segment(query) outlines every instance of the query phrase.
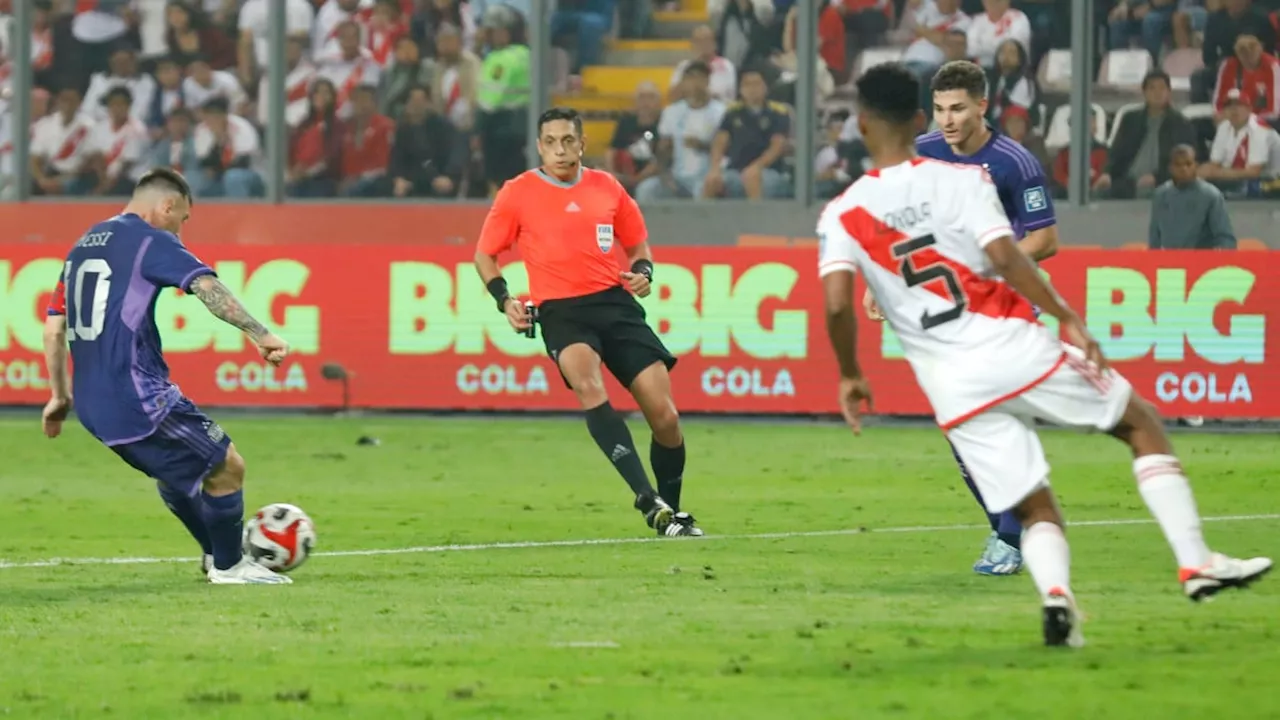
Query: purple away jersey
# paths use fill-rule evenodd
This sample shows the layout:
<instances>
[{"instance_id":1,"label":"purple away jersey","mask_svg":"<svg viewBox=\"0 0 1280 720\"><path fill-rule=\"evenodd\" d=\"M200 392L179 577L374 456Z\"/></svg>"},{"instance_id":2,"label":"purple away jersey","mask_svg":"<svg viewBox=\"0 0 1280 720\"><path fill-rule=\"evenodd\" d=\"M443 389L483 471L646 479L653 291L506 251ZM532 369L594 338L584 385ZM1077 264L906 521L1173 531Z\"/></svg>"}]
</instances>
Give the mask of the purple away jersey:
<instances>
[{"instance_id":1,"label":"purple away jersey","mask_svg":"<svg viewBox=\"0 0 1280 720\"><path fill-rule=\"evenodd\" d=\"M162 288L176 287L186 291L194 278L215 273L188 251L175 235L151 226L135 214L118 215L93 227L79 240L68 255L48 313L66 316L73 369L73 390L77 415L87 430L109 447L136 442L154 434L176 406L187 402L169 379L169 370L162 356L161 339L153 318L155 303Z\"/></svg>"},{"instance_id":2,"label":"purple away jersey","mask_svg":"<svg viewBox=\"0 0 1280 720\"><path fill-rule=\"evenodd\" d=\"M917 152L922 156L952 163L983 166L991 176L1006 214L1011 223L1016 239L1020 241L1028 232L1057 224L1041 164L1028 150L1009 138L993 130L992 136L985 145L971 156L957 155L946 142L941 131L935 131L919 136L916 141Z\"/></svg>"}]
</instances>

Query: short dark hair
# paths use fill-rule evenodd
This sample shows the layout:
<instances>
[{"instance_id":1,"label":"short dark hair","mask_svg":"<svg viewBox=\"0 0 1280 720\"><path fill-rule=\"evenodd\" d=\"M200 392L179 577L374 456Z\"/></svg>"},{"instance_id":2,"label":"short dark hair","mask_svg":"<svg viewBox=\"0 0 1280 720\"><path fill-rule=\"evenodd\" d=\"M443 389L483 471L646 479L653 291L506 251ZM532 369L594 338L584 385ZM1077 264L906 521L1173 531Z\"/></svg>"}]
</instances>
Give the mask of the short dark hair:
<instances>
[{"instance_id":1,"label":"short dark hair","mask_svg":"<svg viewBox=\"0 0 1280 720\"><path fill-rule=\"evenodd\" d=\"M148 188L154 187L178 193L190 204L194 204L189 184L179 172L171 168L165 167L158 167L147 171L137 182L135 186L135 193Z\"/></svg>"},{"instance_id":2,"label":"short dark hair","mask_svg":"<svg viewBox=\"0 0 1280 720\"><path fill-rule=\"evenodd\" d=\"M872 67L858 79L856 85L860 109L895 125L906 125L913 121L920 109L919 100L919 82L915 75L901 62L891 62Z\"/></svg>"},{"instance_id":3,"label":"short dark hair","mask_svg":"<svg viewBox=\"0 0 1280 720\"><path fill-rule=\"evenodd\" d=\"M987 81L985 73L979 65L965 60L956 60L944 64L933 77L930 84L930 88L932 93L956 90L963 90L975 99L985 99L987 92Z\"/></svg>"},{"instance_id":4,"label":"short dark hair","mask_svg":"<svg viewBox=\"0 0 1280 720\"><path fill-rule=\"evenodd\" d=\"M205 101L201 108L205 112L216 112L226 114L230 112L230 105L229 101L225 96L219 95L214 95Z\"/></svg>"},{"instance_id":5,"label":"short dark hair","mask_svg":"<svg viewBox=\"0 0 1280 720\"><path fill-rule=\"evenodd\" d=\"M360 83L352 89L352 95L358 92L370 94L376 96L378 89L376 85L369 83Z\"/></svg>"},{"instance_id":6,"label":"short dark hair","mask_svg":"<svg viewBox=\"0 0 1280 720\"><path fill-rule=\"evenodd\" d=\"M1157 80L1163 81L1167 88L1171 88L1171 79L1169 74L1159 69L1154 69L1146 73L1142 81L1141 87L1145 92L1150 82Z\"/></svg>"},{"instance_id":7,"label":"short dark hair","mask_svg":"<svg viewBox=\"0 0 1280 720\"><path fill-rule=\"evenodd\" d=\"M540 135L543 127L546 123L554 121L567 121L572 123L575 133L580 137L583 133L583 123L581 115L574 109L566 107L552 107L542 113L538 120L538 130Z\"/></svg>"},{"instance_id":8,"label":"short dark hair","mask_svg":"<svg viewBox=\"0 0 1280 720\"><path fill-rule=\"evenodd\" d=\"M711 72L710 66L706 62L699 60L694 60L687 65L683 71L682 78L691 74L699 74L709 78Z\"/></svg>"},{"instance_id":9,"label":"short dark hair","mask_svg":"<svg viewBox=\"0 0 1280 720\"><path fill-rule=\"evenodd\" d=\"M126 104L132 104L133 100L132 92L125 86L114 86L107 91L101 99L100 104L105 107L110 103L112 99L119 97L123 99Z\"/></svg>"}]
</instances>

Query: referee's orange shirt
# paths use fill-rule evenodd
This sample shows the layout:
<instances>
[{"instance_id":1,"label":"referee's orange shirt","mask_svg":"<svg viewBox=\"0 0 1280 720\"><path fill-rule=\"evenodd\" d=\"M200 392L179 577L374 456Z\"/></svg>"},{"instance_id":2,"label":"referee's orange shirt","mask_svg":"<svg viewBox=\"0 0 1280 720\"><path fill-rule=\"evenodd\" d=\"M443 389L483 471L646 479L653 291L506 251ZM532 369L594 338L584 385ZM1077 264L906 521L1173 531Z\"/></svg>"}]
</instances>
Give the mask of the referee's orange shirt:
<instances>
[{"instance_id":1,"label":"referee's orange shirt","mask_svg":"<svg viewBox=\"0 0 1280 720\"><path fill-rule=\"evenodd\" d=\"M576 183L564 183L540 170L528 171L507 182L498 193L482 227L478 248L484 254L496 256L518 244L527 270L531 299L536 304L549 300L584 296L622 285L620 273L627 268L625 251L647 240L647 228L638 206L618 181L607 172L583 168Z\"/></svg>"}]
</instances>

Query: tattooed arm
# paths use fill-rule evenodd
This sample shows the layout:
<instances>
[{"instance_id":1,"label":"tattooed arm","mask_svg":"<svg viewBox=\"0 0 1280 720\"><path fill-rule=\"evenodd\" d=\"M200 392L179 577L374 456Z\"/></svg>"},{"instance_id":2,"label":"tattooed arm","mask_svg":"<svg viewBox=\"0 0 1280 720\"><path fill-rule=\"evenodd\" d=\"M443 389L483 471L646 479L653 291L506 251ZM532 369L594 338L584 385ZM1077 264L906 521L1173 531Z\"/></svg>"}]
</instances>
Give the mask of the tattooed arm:
<instances>
[{"instance_id":1,"label":"tattooed arm","mask_svg":"<svg viewBox=\"0 0 1280 720\"><path fill-rule=\"evenodd\" d=\"M250 315L239 300L213 275L201 275L190 284L190 291L200 299L214 316L238 328L247 334L257 346L264 359L274 365L279 365L289 352L288 344L269 330L265 326Z\"/></svg>"},{"instance_id":2,"label":"tattooed arm","mask_svg":"<svg viewBox=\"0 0 1280 720\"><path fill-rule=\"evenodd\" d=\"M256 341L270 334L266 327L251 316L225 285L212 275L202 275L194 280L190 285L191 292L197 296L214 316L242 330Z\"/></svg>"}]
</instances>

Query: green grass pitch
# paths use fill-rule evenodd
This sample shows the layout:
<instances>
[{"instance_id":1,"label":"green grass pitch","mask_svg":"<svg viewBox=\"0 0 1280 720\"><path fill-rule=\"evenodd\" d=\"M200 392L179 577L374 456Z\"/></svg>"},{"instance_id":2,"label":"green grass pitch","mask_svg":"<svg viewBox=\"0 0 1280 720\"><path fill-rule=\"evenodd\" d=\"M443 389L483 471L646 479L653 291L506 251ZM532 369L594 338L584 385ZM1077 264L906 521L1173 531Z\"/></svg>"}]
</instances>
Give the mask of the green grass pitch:
<instances>
[{"instance_id":1,"label":"green grass pitch","mask_svg":"<svg viewBox=\"0 0 1280 720\"><path fill-rule=\"evenodd\" d=\"M969 571L987 533L941 436L933 429L870 428L861 439L836 426L689 421L685 503L711 536L676 540L650 538L619 480L576 420L225 417L222 422L248 461L248 510L276 500L302 505L318 523L319 551L285 587L214 587L202 582L196 561L44 564L49 558L193 558L198 550L158 500L153 487L75 425L59 441L44 440L33 418L0 420L0 716L40 718L637 718L816 720L855 718L1280 718L1273 677L1280 666L1280 577L1198 607L1181 597L1170 552L1137 495L1124 448L1104 437L1045 433L1055 483L1070 521L1089 521L1071 529L1074 585L1087 619L1083 651L1051 651L1040 646L1038 605L1029 578L984 579ZM1174 438L1197 491L1211 546L1236 555L1270 554L1280 541L1280 443L1275 436L1203 435ZM350 551L418 548L417 552L359 555ZM376 448L355 445L364 433L382 440ZM632 425L643 454L648 433Z\"/></svg>"}]
</instances>

